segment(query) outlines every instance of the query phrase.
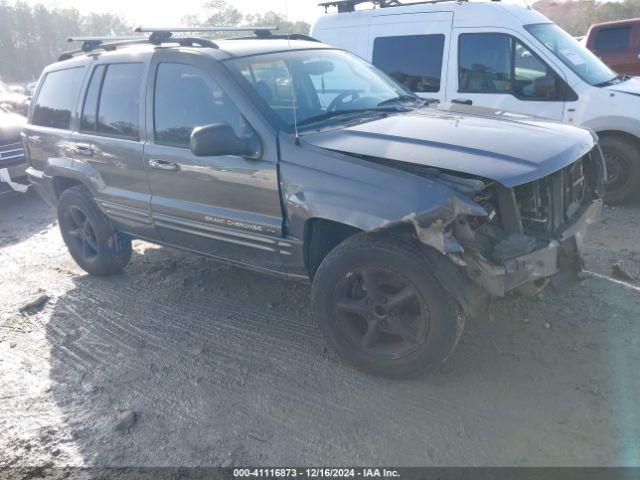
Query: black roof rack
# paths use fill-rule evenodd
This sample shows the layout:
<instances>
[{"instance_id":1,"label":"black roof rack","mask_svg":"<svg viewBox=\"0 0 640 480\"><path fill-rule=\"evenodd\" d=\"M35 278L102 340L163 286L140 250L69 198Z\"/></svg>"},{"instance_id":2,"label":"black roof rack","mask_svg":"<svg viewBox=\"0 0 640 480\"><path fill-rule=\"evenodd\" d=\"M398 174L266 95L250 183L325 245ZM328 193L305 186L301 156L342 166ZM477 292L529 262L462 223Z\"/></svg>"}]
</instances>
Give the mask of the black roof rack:
<instances>
[{"instance_id":1,"label":"black roof rack","mask_svg":"<svg viewBox=\"0 0 640 480\"><path fill-rule=\"evenodd\" d=\"M242 32L249 31L254 32L257 38L271 38L271 31L278 30L278 27L258 27L187 27L165 28L153 28L139 27L135 29L135 33L150 33L149 37L144 36L122 37L68 37L67 42L82 42L81 49L65 52L59 56L58 61L66 60L80 54L92 52L98 50L111 51L123 46L150 43L158 46L164 43L176 43L182 46L198 46L208 48L219 48L217 44L207 38L191 37L173 37L173 33L218 32Z\"/></svg>"},{"instance_id":2,"label":"black roof rack","mask_svg":"<svg viewBox=\"0 0 640 480\"><path fill-rule=\"evenodd\" d=\"M278 27L272 26L240 27L218 26L210 27L182 27L168 28L164 27L160 28L138 27L135 30L136 33L150 33L149 41L155 44L170 41L174 33L207 33L230 32L253 32L258 37L265 34L270 34L271 31L278 30Z\"/></svg>"},{"instance_id":3,"label":"black roof rack","mask_svg":"<svg viewBox=\"0 0 640 480\"><path fill-rule=\"evenodd\" d=\"M466 3L470 0L427 0L403 2L399 0L333 0L319 3L319 6L325 7L325 13L329 7L338 7L338 13L354 12L357 4L370 3L382 8L420 4L434 4L448 2ZM499 0L491 0L494 1L501 1Z\"/></svg>"},{"instance_id":4,"label":"black roof rack","mask_svg":"<svg viewBox=\"0 0 640 480\"><path fill-rule=\"evenodd\" d=\"M281 34L275 35L268 32L266 34L264 33L259 34L254 37L236 37L229 40L236 40L259 39L267 39L298 40L316 42L320 43L321 41L308 35L295 33L291 34Z\"/></svg>"}]
</instances>

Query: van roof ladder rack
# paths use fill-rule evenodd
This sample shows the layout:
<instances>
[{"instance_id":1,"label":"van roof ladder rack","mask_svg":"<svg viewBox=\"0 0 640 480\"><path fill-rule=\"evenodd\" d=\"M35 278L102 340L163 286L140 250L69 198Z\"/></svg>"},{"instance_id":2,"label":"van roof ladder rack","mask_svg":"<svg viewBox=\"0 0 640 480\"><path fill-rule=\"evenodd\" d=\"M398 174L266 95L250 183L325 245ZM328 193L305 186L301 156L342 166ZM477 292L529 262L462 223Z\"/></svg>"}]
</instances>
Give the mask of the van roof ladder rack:
<instances>
[{"instance_id":1,"label":"van roof ladder rack","mask_svg":"<svg viewBox=\"0 0 640 480\"><path fill-rule=\"evenodd\" d=\"M371 3L381 8L410 5L423 4L434 4L448 2L466 3L470 0L427 0L403 2L400 0L333 0L319 3L319 6L325 7L325 14L329 7L338 7L338 13L346 13L355 11L356 4ZM499 0L491 0L494 1L501 1Z\"/></svg>"}]
</instances>

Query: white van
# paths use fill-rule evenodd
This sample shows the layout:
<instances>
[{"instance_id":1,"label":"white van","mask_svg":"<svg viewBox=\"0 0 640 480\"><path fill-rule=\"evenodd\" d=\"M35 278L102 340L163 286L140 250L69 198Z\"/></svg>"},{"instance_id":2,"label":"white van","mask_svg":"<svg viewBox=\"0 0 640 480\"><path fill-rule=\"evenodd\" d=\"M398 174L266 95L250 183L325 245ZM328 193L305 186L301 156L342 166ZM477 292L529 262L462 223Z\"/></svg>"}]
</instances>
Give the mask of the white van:
<instances>
[{"instance_id":1,"label":"white van","mask_svg":"<svg viewBox=\"0 0 640 480\"><path fill-rule=\"evenodd\" d=\"M311 35L321 41L352 52L367 60L401 82L418 95L445 102L486 107L503 112L513 112L554 119L591 128L599 134L608 165L607 199L612 203L621 202L640 191L640 77L618 76L572 37L537 11L523 6L492 1L477 2L440 0L396 6L384 6L395 2L380 0L373 2L384 7L362 10L353 8L362 0L329 2L339 7L341 12L320 17L312 28Z\"/></svg>"}]
</instances>

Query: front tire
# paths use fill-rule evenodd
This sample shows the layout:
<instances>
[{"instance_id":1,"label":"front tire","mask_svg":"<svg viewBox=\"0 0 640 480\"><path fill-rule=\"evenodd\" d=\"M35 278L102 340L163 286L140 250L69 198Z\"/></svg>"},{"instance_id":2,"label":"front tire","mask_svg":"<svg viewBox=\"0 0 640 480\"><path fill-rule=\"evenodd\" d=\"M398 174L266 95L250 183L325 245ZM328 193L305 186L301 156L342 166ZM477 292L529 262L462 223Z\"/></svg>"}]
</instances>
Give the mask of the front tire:
<instances>
[{"instance_id":1,"label":"front tire","mask_svg":"<svg viewBox=\"0 0 640 480\"><path fill-rule=\"evenodd\" d=\"M603 137L600 143L602 149L605 157L607 168L607 181L605 191L605 200L610 204L621 204L633 198L637 193L640 188L640 149L630 141L623 137L611 135Z\"/></svg>"},{"instance_id":2,"label":"front tire","mask_svg":"<svg viewBox=\"0 0 640 480\"><path fill-rule=\"evenodd\" d=\"M62 192L58 202L58 220L63 239L72 257L81 268L90 274L96 276L104 276L114 274L121 271L130 260L132 249L130 238L118 233L110 221L99 209L92 199L88 190L85 186L74 186Z\"/></svg>"},{"instance_id":3,"label":"front tire","mask_svg":"<svg viewBox=\"0 0 640 480\"><path fill-rule=\"evenodd\" d=\"M428 273L429 267L416 247L393 236L359 234L347 240L334 249L322 262L314 278L312 289L313 310L321 329L329 344L345 359L367 373L393 378L414 377L442 364L452 352L462 333L464 319L457 304L433 276Z\"/></svg>"}]
</instances>

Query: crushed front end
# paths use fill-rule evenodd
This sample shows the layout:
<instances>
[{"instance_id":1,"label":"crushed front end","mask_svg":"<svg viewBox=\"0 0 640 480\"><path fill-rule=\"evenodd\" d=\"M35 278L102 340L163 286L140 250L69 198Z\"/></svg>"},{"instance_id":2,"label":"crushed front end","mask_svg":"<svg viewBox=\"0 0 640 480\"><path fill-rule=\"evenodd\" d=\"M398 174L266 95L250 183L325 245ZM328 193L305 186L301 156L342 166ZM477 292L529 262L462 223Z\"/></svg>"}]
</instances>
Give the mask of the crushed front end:
<instances>
[{"instance_id":1,"label":"crushed front end","mask_svg":"<svg viewBox=\"0 0 640 480\"><path fill-rule=\"evenodd\" d=\"M462 248L456 259L465 269L469 278L492 295L504 296L509 292L517 290L524 294L538 293L550 281L557 289L573 286L582 267L580 251L588 224L598 221L602 212L605 174L605 165L601 149L596 145L588 154L557 172L534 181L508 189L498 183L492 183L473 195L473 199L487 211L487 216L458 217L451 226L451 234L458 241Z\"/></svg>"}]
</instances>

